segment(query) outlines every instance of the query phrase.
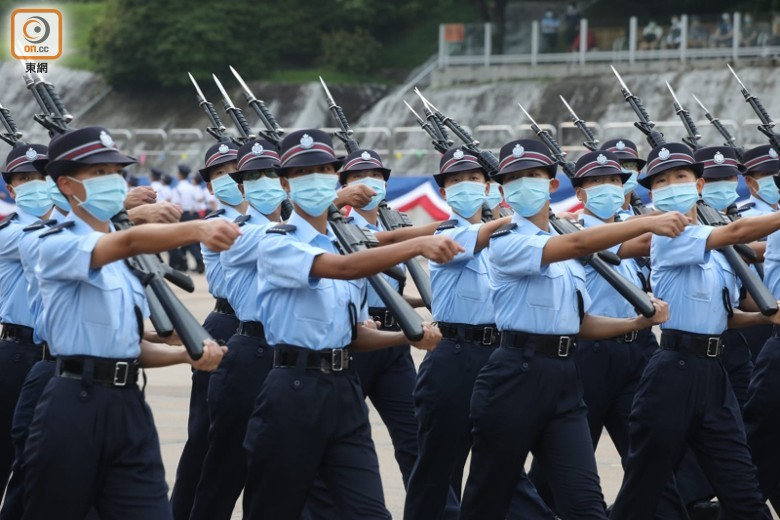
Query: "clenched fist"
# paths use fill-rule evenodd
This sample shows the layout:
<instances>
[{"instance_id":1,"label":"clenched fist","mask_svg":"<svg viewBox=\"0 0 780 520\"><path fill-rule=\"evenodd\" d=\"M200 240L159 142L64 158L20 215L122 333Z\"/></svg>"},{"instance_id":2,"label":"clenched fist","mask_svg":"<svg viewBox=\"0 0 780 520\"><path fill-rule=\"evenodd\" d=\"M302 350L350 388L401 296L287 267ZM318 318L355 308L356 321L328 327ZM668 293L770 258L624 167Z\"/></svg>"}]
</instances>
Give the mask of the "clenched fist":
<instances>
[{"instance_id":1,"label":"clenched fist","mask_svg":"<svg viewBox=\"0 0 780 520\"><path fill-rule=\"evenodd\" d=\"M217 219L209 221L198 221L194 223L199 226L200 235L199 242L203 243L208 249L215 252L219 252L228 249L235 241L241 233L238 225L223 219Z\"/></svg>"},{"instance_id":2,"label":"clenched fist","mask_svg":"<svg viewBox=\"0 0 780 520\"><path fill-rule=\"evenodd\" d=\"M347 205L357 208L362 208L368 204L376 193L373 189L366 185L367 184L355 184L343 188L338 191L336 200L334 202L336 206L340 208Z\"/></svg>"},{"instance_id":3,"label":"clenched fist","mask_svg":"<svg viewBox=\"0 0 780 520\"><path fill-rule=\"evenodd\" d=\"M440 235L431 237L421 237L413 239L420 250L419 254L437 263L445 263L449 261L456 255L465 251L458 243L449 237Z\"/></svg>"},{"instance_id":4,"label":"clenched fist","mask_svg":"<svg viewBox=\"0 0 780 520\"><path fill-rule=\"evenodd\" d=\"M410 344L416 348L427 351L432 351L442 339L442 335L439 329L436 325L429 322L423 322L423 329L424 333L423 338L417 341L411 341Z\"/></svg>"},{"instance_id":5,"label":"clenched fist","mask_svg":"<svg viewBox=\"0 0 780 520\"><path fill-rule=\"evenodd\" d=\"M209 372L215 370L219 365L224 355L227 351L227 347L218 345L217 343L212 340L204 340L203 345L203 355L196 361L190 359L190 365L196 370Z\"/></svg>"},{"instance_id":6,"label":"clenched fist","mask_svg":"<svg viewBox=\"0 0 780 520\"><path fill-rule=\"evenodd\" d=\"M653 225L653 233L659 235L665 236L673 238L681 234L690 221L686 216L676 211L671 211L655 216L647 217L645 218L652 219Z\"/></svg>"}]
</instances>

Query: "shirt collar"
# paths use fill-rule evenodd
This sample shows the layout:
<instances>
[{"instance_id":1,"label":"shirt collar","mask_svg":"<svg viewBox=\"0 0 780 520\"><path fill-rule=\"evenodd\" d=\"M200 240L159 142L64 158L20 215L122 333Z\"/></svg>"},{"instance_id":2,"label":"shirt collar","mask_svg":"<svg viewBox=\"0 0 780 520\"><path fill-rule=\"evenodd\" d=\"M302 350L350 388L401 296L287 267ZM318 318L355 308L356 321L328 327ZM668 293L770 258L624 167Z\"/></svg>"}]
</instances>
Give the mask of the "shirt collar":
<instances>
[{"instance_id":1,"label":"shirt collar","mask_svg":"<svg viewBox=\"0 0 780 520\"><path fill-rule=\"evenodd\" d=\"M98 232L77 215L75 211L71 211L64 219L66 221L71 221L75 224L68 229L73 232L79 235L84 235L95 232ZM112 232L115 229L113 223L109 222L109 226Z\"/></svg>"},{"instance_id":2,"label":"shirt collar","mask_svg":"<svg viewBox=\"0 0 780 520\"><path fill-rule=\"evenodd\" d=\"M457 226L460 227L464 226L468 227L468 226L472 225L469 221L458 214L456 212L452 211L449 218L451 220L456 220L457 222Z\"/></svg>"},{"instance_id":3,"label":"shirt collar","mask_svg":"<svg viewBox=\"0 0 780 520\"><path fill-rule=\"evenodd\" d=\"M327 235L324 235L316 229L305 219L294 211L293 210L287 223L296 227L295 234L297 238L306 243L311 243L319 237L325 237L332 242L335 238L328 223Z\"/></svg>"},{"instance_id":4,"label":"shirt collar","mask_svg":"<svg viewBox=\"0 0 780 520\"><path fill-rule=\"evenodd\" d=\"M233 207L229 205L225 204L218 200L218 209L225 209L224 217L230 220L234 220L242 214Z\"/></svg>"},{"instance_id":5,"label":"shirt collar","mask_svg":"<svg viewBox=\"0 0 780 520\"><path fill-rule=\"evenodd\" d=\"M581 221L582 221L587 225L584 227L593 227L605 224L605 222L598 218L592 215L589 215L583 212L580 216Z\"/></svg>"},{"instance_id":6,"label":"shirt collar","mask_svg":"<svg viewBox=\"0 0 780 520\"><path fill-rule=\"evenodd\" d=\"M512 221L517 224L518 228L517 228L521 233L529 235L552 235L553 233L544 231L539 228L532 222L528 219L519 215L519 213L515 213L513 216ZM551 225L549 229L552 229Z\"/></svg>"},{"instance_id":7,"label":"shirt collar","mask_svg":"<svg viewBox=\"0 0 780 520\"><path fill-rule=\"evenodd\" d=\"M758 211L764 213L771 213L777 211L765 202L757 197L751 196L749 201L755 204L754 208Z\"/></svg>"},{"instance_id":8,"label":"shirt collar","mask_svg":"<svg viewBox=\"0 0 780 520\"><path fill-rule=\"evenodd\" d=\"M367 228L373 231L382 231L381 223L377 220L377 225L371 224L358 212L354 210L350 213L350 217L353 219L353 223L359 227L363 228Z\"/></svg>"},{"instance_id":9,"label":"shirt collar","mask_svg":"<svg viewBox=\"0 0 780 520\"><path fill-rule=\"evenodd\" d=\"M248 207L247 214L251 216L250 223L257 225L261 225L266 224L272 222L266 216L259 211L250 205Z\"/></svg>"}]
</instances>

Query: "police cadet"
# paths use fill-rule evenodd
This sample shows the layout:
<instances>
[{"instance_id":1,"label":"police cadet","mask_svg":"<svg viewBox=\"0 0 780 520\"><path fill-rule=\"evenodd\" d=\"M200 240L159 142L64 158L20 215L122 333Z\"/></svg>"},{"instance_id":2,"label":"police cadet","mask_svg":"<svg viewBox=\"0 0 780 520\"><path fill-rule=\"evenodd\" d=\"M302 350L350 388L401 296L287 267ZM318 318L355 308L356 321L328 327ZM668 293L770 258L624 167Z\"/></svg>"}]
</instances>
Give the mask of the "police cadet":
<instances>
[{"instance_id":1,"label":"police cadet","mask_svg":"<svg viewBox=\"0 0 780 520\"><path fill-rule=\"evenodd\" d=\"M261 386L272 365L272 357L264 338L263 327L257 316L259 309L257 291L258 242L265 233L265 227L280 222L281 202L287 198L274 169L279 163L279 155L275 146L263 138L242 145L237 154L237 170L228 174L242 190L248 207L245 214L235 220L242 228L242 235L230 249L219 254L227 299L240 321L235 332L228 340L228 353L209 380L207 401L209 418L208 451L205 457L190 518L211 520L230 519L235 503L243 488L246 475L246 457L243 446L247 423Z\"/></svg>"},{"instance_id":2,"label":"police cadet","mask_svg":"<svg viewBox=\"0 0 780 520\"><path fill-rule=\"evenodd\" d=\"M606 141L601 145L600 150L610 152L616 156L620 165L623 170L630 172L630 177L623 182L624 198L624 202L620 210L618 210L618 220L622 220L635 215L633 208L630 203L631 199L631 195L638 183L638 177L640 172L647 162L639 157L636 144L631 140L623 138L619 138Z\"/></svg>"},{"instance_id":3,"label":"police cadet","mask_svg":"<svg viewBox=\"0 0 780 520\"><path fill-rule=\"evenodd\" d=\"M24 452L24 518L83 518L93 505L102 518L142 518L167 519L171 517L157 435L150 411L136 382L140 366L163 366L188 360L185 350L143 341L143 321L147 303L139 280L121 260L140 253L154 253L202 240L217 248L228 248L240 231L232 224L195 222L173 225L144 225L111 234L110 218L122 209L127 187L118 170L134 160L118 151L109 133L101 127L88 127L55 137L49 145L49 160L45 167L73 209L64 222L41 234L36 272L45 312L43 325L52 354L58 357L55 376L48 383L35 410ZM203 357L195 365L203 369L214 368L223 354L218 345L205 340Z\"/></svg>"},{"instance_id":4,"label":"police cadet","mask_svg":"<svg viewBox=\"0 0 780 520\"><path fill-rule=\"evenodd\" d=\"M476 378L471 403L473 443L471 465L460 514L461 519L504 519L528 453L532 452L546 476L561 518L606 518L581 387L573 356L575 334L587 339L613 338L645 329L668 318L667 305L656 300L654 317L610 318L590 314L591 299L585 286L586 276L581 264L571 260L608 248L650 231L673 235L683 230L685 218L678 214L637 219L558 236L549 224L549 195L557 189L556 165L543 143L533 140L516 140L503 145L500 154L500 169L494 176L502 185L505 200L515 211L512 222L493 234L490 241L491 293L497 326L501 333L501 348L495 349Z\"/></svg>"},{"instance_id":5,"label":"police cadet","mask_svg":"<svg viewBox=\"0 0 780 520\"><path fill-rule=\"evenodd\" d=\"M274 357L274 366L264 382L249 423L244 445L248 453L249 471L244 494L244 514L247 519L298 519L316 474L324 480L341 518L390 518L384 504L383 493L362 390L346 349L377 349L408 343L402 333L375 330L362 303L365 297L365 276L376 274L419 254L445 263L462 249L445 237L424 237L348 255L338 255L327 220L327 210L336 197L337 169L341 161L335 157L330 137L320 130L308 129L289 133L280 144L282 186L289 191L294 208L287 225L272 227L260 241L258 257L259 316ZM411 345L431 349L440 337L436 328L426 324L424 337Z\"/></svg>"},{"instance_id":6,"label":"police cadet","mask_svg":"<svg viewBox=\"0 0 780 520\"><path fill-rule=\"evenodd\" d=\"M209 415L207 401L208 384L211 372L193 371L188 424L188 436L177 467L176 478L171 497L173 513L176 520L185 520L189 519L208 446ZM237 170L236 160L238 145L220 142L211 146L205 153L204 167L198 171L207 184L207 189L218 199L219 209L206 216L207 220L217 219L231 221L246 213L247 205L237 184L228 174ZM215 299L215 306L202 325L215 340L226 343L238 328L238 321L234 310L227 300L227 290L219 253L202 244L201 250L209 292Z\"/></svg>"},{"instance_id":7,"label":"police cadet","mask_svg":"<svg viewBox=\"0 0 780 520\"><path fill-rule=\"evenodd\" d=\"M499 217L500 205L503 199L500 189L500 184L494 181L490 181L488 184L489 186L489 190L486 197L486 201L487 205L491 210L495 218Z\"/></svg>"},{"instance_id":8,"label":"police cadet","mask_svg":"<svg viewBox=\"0 0 780 520\"><path fill-rule=\"evenodd\" d=\"M660 348L651 358L638 386L630 419L629 454L626 460L624 480L613 509L612 518L653 518L662 487L680 462L687 447L691 448L729 518L770 518L756 481L756 470L751 461L739 407L720 358L723 347L721 336L726 329L756 324L770 320L757 313L745 313L732 308L723 268L709 251L729 245L755 240L780 228L780 216L774 215L741 219L728 225L713 227L690 224L678 238L653 237L651 246L652 284L655 296L669 302L671 319L662 326ZM680 143L667 143L651 150L646 171L639 183L650 190L654 206L661 211L680 211L697 224L696 205L704 165L695 162L688 147Z\"/></svg>"}]
</instances>

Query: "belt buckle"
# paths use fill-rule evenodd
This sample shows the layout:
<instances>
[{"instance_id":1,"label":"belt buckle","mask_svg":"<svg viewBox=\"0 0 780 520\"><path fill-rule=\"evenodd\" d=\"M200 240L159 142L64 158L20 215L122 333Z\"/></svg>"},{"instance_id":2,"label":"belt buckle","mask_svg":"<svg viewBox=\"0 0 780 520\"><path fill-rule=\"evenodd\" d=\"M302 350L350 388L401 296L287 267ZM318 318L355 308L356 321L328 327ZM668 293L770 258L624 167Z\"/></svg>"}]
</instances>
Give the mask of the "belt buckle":
<instances>
[{"instance_id":1,"label":"belt buckle","mask_svg":"<svg viewBox=\"0 0 780 520\"><path fill-rule=\"evenodd\" d=\"M343 371L344 367L344 356L345 352L344 349L332 349L331 366L331 372L339 372Z\"/></svg>"},{"instance_id":2,"label":"belt buckle","mask_svg":"<svg viewBox=\"0 0 780 520\"><path fill-rule=\"evenodd\" d=\"M714 358L718 357L719 353L720 353L721 339L720 337L710 337L707 341L707 347L706 356L709 357Z\"/></svg>"},{"instance_id":3,"label":"belt buckle","mask_svg":"<svg viewBox=\"0 0 780 520\"><path fill-rule=\"evenodd\" d=\"M385 328L390 328L394 326L394 318L390 310L385 310L384 313L384 318L382 322Z\"/></svg>"},{"instance_id":4,"label":"belt buckle","mask_svg":"<svg viewBox=\"0 0 780 520\"><path fill-rule=\"evenodd\" d=\"M115 362L115 368L113 380L113 386L126 386L129 374L129 362Z\"/></svg>"},{"instance_id":5,"label":"belt buckle","mask_svg":"<svg viewBox=\"0 0 780 520\"><path fill-rule=\"evenodd\" d=\"M638 337L638 331L635 330L628 333L624 334L623 338L623 342L626 343L630 343L635 341Z\"/></svg>"},{"instance_id":6,"label":"belt buckle","mask_svg":"<svg viewBox=\"0 0 780 520\"><path fill-rule=\"evenodd\" d=\"M570 352L571 340L571 336L563 336L559 338L558 353L558 357L568 357Z\"/></svg>"},{"instance_id":7,"label":"belt buckle","mask_svg":"<svg viewBox=\"0 0 780 520\"><path fill-rule=\"evenodd\" d=\"M494 344L496 338L495 333L496 332L494 327L484 327L482 337L482 345L486 346L490 346Z\"/></svg>"}]
</instances>

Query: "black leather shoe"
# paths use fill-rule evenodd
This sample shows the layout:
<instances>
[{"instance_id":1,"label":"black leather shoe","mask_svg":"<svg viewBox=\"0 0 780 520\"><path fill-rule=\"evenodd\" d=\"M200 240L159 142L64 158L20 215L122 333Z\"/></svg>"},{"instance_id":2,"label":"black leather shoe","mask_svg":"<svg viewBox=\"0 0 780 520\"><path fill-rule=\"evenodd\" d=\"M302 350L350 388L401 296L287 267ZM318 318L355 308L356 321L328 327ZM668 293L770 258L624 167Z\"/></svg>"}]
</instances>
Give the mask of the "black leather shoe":
<instances>
[{"instance_id":1,"label":"black leather shoe","mask_svg":"<svg viewBox=\"0 0 780 520\"><path fill-rule=\"evenodd\" d=\"M717 520L720 516L720 504L716 501L702 501L692 504L688 508L690 520Z\"/></svg>"}]
</instances>

